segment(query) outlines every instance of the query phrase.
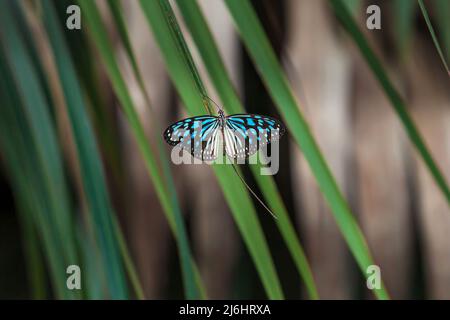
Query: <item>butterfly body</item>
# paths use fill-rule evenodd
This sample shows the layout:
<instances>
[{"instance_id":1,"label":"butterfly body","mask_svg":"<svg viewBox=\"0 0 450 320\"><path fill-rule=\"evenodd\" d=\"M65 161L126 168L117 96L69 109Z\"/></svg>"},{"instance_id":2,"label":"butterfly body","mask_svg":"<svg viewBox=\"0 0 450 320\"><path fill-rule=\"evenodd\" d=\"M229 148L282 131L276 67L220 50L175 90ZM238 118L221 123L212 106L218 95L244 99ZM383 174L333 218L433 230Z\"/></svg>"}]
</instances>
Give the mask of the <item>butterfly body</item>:
<instances>
[{"instance_id":1,"label":"butterfly body","mask_svg":"<svg viewBox=\"0 0 450 320\"><path fill-rule=\"evenodd\" d=\"M184 119L174 123L165 130L164 135L166 142L173 146L179 146L191 153L194 157L202 160L211 161L217 159L220 154L226 154L231 158L236 158L240 159L245 158L257 152L261 147L279 139L285 131L284 127L281 122L273 118L266 116L250 114L237 114L225 116L224 112L220 109L217 116L205 115Z\"/></svg>"},{"instance_id":2,"label":"butterfly body","mask_svg":"<svg viewBox=\"0 0 450 320\"><path fill-rule=\"evenodd\" d=\"M226 122L225 116L223 111L221 110L219 110L219 115L218 117L219 125L221 129L222 131L224 127Z\"/></svg>"}]
</instances>

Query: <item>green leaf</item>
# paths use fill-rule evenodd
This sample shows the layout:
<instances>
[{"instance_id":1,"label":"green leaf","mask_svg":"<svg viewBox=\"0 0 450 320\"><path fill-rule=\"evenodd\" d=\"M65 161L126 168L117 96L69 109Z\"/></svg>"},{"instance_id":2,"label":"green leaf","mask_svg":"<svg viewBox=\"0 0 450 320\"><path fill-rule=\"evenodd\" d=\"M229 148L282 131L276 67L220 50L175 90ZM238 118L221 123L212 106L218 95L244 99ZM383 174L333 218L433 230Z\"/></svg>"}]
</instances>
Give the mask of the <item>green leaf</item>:
<instances>
[{"instance_id":1,"label":"green leaf","mask_svg":"<svg viewBox=\"0 0 450 320\"><path fill-rule=\"evenodd\" d=\"M1 108L3 113L2 118L9 119L2 127L10 126L11 130L4 131L3 144L8 150L8 144L18 142L9 147L9 160L16 192L16 199L27 201L27 208L32 210L29 214L33 216L34 222L45 244L47 259L49 263L55 291L58 297L65 298L79 297L79 293L68 291L65 285L66 276L65 271L67 266L71 264L79 264L74 235L73 222L63 170L62 160L43 85L40 81L37 69L25 43L23 34L20 34L17 23L23 20L17 16L17 10L13 10L14 3L0 2L0 39L4 53L2 60L3 65L9 64L11 74L8 78L8 67L3 67L2 78L7 77L3 84L4 97L9 97L9 102L5 99L5 105Z\"/></svg>"},{"instance_id":2,"label":"green leaf","mask_svg":"<svg viewBox=\"0 0 450 320\"><path fill-rule=\"evenodd\" d=\"M304 119L296 102L286 78L257 16L248 0L227 0L226 3L235 23L237 29L245 46L280 113L283 117L289 131L301 149L315 177L321 191L329 205L339 227L364 276L368 266L374 264L364 237L339 188L312 135L308 125ZM385 299L389 297L383 286L382 288L373 290L378 298Z\"/></svg>"},{"instance_id":3,"label":"green leaf","mask_svg":"<svg viewBox=\"0 0 450 320\"><path fill-rule=\"evenodd\" d=\"M245 110L238 97L222 60L215 41L211 33L203 15L196 1L189 1L177 0L177 4L202 58L211 79L223 103L224 107L229 114L238 113L244 113ZM296 266L305 283L310 298L317 299L318 295L311 270L303 249L299 241L286 209L272 177L265 175L261 175L261 166L259 165L250 165L252 171L255 179L264 196L266 202L278 218L277 225L294 260Z\"/></svg>"},{"instance_id":4,"label":"green leaf","mask_svg":"<svg viewBox=\"0 0 450 320\"><path fill-rule=\"evenodd\" d=\"M44 251L56 251L51 239L53 235L50 229L50 221L42 219L43 224L39 227L38 216L44 216L39 210L39 206L34 199L33 193L25 190L34 185L35 181L39 181L37 169L30 175L30 164L33 157L25 156L31 153L33 146L27 146L24 137L25 133L20 129L20 116L14 115L22 108L4 57L0 49L0 95L2 99L2 108L0 108L0 145L2 152L2 163L10 180L22 230L28 279L31 287L33 299L46 299L44 262L41 256L40 248L41 242L40 234L44 234ZM50 270L57 270L61 268L58 261L51 260L57 255L50 255L46 258L50 260ZM54 283L59 292L60 283ZM58 274L54 273L52 278L56 278ZM34 190L43 190L37 188Z\"/></svg>"},{"instance_id":5,"label":"green leaf","mask_svg":"<svg viewBox=\"0 0 450 320\"><path fill-rule=\"evenodd\" d=\"M434 10L438 25L438 32L440 33L444 48L446 52L447 61L450 60L450 20L448 17L450 10L450 2L447 0L434 0L433 5L434 3Z\"/></svg>"},{"instance_id":6,"label":"green leaf","mask_svg":"<svg viewBox=\"0 0 450 320\"><path fill-rule=\"evenodd\" d=\"M46 279L43 259L39 245L40 245L39 240L35 226L28 213L33 210L27 206L31 203L28 199L24 199L24 201L18 201L17 203L20 223L22 227L22 230L27 271L28 276L31 286L32 291L31 293L32 299L37 300L46 299L47 295L46 288ZM23 193L22 196L27 197Z\"/></svg>"},{"instance_id":7,"label":"green leaf","mask_svg":"<svg viewBox=\"0 0 450 320\"><path fill-rule=\"evenodd\" d=\"M181 98L190 114L204 114L203 105L209 113L210 111L209 101L205 98L206 92L170 6L167 1L141 1L141 5L163 55L168 72ZM269 298L274 299L282 299L283 295L279 281L259 222L256 216L255 210L245 187L230 165L214 165L213 168L243 239L254 261L261 280Z\"/></svg>"},{"instance_id":8,"label":"green leaf","mask_svg":"<svg viewBox=\"0 0 450 320\"><path fill-rule=\"evenodd\" d=\"M450 71L444 55L442 50L438 39L434 31L434 29L432 25L426 8L422 0L417 0L420 8L425 20L431 36L434 44L441 60L446 70L448 75L450 76Z\"/></svg>"},{"instance_id":9,"label":"green leaf","mask_svg":"<svg viewBox=\"0 0 450 320\"><path fill-rule=\"evenodd\" d=\"M204 295L203 290L192 259L187 236L178 203L175 194L168 193L167 183L161 175L158 163L146 139L144 131L139 119L134 105L116 61L113 48L107 37L107 33L101 19L95 3L89 0L81 0L79 2L83 10L83 14L89 27L89 32L92 37L99 52L116 94L121 104L122 109L126 117L137 142L138 146L143 157L149 174L168 220L177 241L181 264L185 291L187 299L196 299L200 298Z\"/></svg>"},{"instance_id":10,"label":"green leaf","mask_svg":"<svg viewBox=\"0 0 450 320\"><path fill-rule=\"evenodd\" d=\"M346 0L345 3L345 4L349 10L352 14L354 16L360 12L361 10L362 5L362 1L360 0Z\"/></svg>"},{"instance_id":11,"label":"green leaf","mask_svg":"<svg viewBox=\"0 0 450 320\"><path fill-rule=\"evenodd\" d=\"M395 24L394 33L395 33L397 48L401 56L405 55L408 51L413 34L414 30L414 19L416 11L416 6L414 1L408 0L395 0L392 2L393 8L393 12L396 18L394 22Z\"/></svg>"},{"instance_id":12,"label":"green leaf","mask_svg":"<svg viewBox=\"0 0 450 320\"><path fill-rule=\"evenodd\" d=\"M117 230L113 222L114 213L106 186L101 160L92 127L88 118L79 83L77 79L73 63L62 33L61 26L57 18L55 10L50 0L43 0L43 19L54 54L55 62L57 66L61 83L64 93L69 118L75 141L85 195L87 199L89 216L92 220L95 234L103 261L103 267L107 275L107 284L110 289L111 299L122 299L128 296L125 276L119 250Z\"/></svg>"},{"instance_id":13,"label":"green leaf","mask_svg":"<svg viewBox=\"0 0 450 320\"><path fill-rule=\"evenodd\" d=\"M87 110L92 122L95 132L100 150L106 161L106 171L110 173L111 179L111 184L113 188L124 184L124 176L121 152L121 144L116 142L119 140L120 134L117 129L117 125L114 113L110 111L114 109L110 104L109 97L109 92L104 90L102 78L103 70L97 61L93 46L88 40L87 30L81 26L81 30L67 30L63 33L77 73L79 82L84 94L85 100L88 106ZM61 0L57 1L53 1L61 26L65 25L67 17L66 9L75 2L72 0Z\"/></svg>"},{"instance_id":14,"label":"green leaf","mask_svg":"<svg viewBox=\"0 0 450 320\"><path fill-rule=\"evenodd\" d=\"M408 135L411 141L419 153L438 186L441 190L450 206L450 190L446 181L426 146L424 141L420 134L407 110L404 102L400 95L397 91L388 77L380 61L370 47L364 36L361 32L353 19L343 5L341 0L330 0L333 10L345 29L357 45L376 78L390 101L392 106L403 124Z\"/></svg>"},{"instance_id":15,"label":"green leaf","mask_svg":"<svg viewBox=\"0 0 450 320\"><path fill-rule=\"evenodd\" d=\"M122 41L128 58L131 64L135 78L136 78L140 89L144 97L146 105L149 109L151 118L157 119L151 106L150 98L145 86L143 78L139 68L138 63L132 48L131 42L128 35L128 31L122 14L122 10L119 0L108 0L108 4L117 27L120 38ZM164 174L169 189L169 193L174 195L176 194L175 183L174 183L169 164L169 160L167 156L164 148L162 139L158 139L157 144L159 157L161 165L163 168L162 173ZM155 120L152 124L153 132L156 137L159 137L162 130L159 124ZM197 270L195 270L198 281L200 278Z\"/></svg>"}]
</instances>

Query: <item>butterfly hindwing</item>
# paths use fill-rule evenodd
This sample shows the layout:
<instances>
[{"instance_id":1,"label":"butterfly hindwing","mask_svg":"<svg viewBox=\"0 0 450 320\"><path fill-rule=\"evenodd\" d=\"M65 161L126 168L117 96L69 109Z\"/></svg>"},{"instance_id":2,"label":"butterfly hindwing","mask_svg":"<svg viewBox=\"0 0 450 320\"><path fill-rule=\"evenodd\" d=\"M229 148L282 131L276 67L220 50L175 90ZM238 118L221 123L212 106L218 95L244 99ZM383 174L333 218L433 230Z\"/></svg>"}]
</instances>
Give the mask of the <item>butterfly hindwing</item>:
<instances>
[{"instance_id":1,"label":"butterfly hindwing","mask_svg":"<svg viewBox=\"0 0 450 320\"><path fill-rule=\"evenodd\" d=\"M226 149L228 155L233 158L245 158L257 152L262 147L273 141L277 141L285 131L284 126L277 120L267 116L248 114L237 114L226 117L226 124L224 130Z\"/></svg>"},{"instance_id":2,"label":"butterfly hindwing","mask_svg":"<svg viewBox=\"0 0 450 320\"><path fill-rule=\"evenodd\" d=\"M170 145L180 147L192 154L195 157L202 160L214 160L218 156L216 144L220 143L221 133L218 118L214 116L198 116L181 120L173 124L166 129L164 133L164 138Z\"/></svg>"}]
</instances>

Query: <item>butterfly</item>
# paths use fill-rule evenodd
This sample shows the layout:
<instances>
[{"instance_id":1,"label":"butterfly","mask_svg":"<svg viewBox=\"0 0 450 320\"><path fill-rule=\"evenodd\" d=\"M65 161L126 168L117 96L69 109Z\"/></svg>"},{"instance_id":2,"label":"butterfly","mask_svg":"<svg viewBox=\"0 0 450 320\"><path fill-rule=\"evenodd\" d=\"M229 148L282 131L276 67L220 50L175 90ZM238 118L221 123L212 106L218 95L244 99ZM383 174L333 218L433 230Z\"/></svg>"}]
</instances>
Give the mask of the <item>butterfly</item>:
<instances>
[{"instance_id":1,"label":"butterfly","mask_svg":"<svg viewBox=\"0 0 450 320\"><path fill-rule=\"evenodd\" d=\"M222 109L218 109L218 116L205 115L188 118L175 122L165 130L163 135L166 142L171 145L180 147L188 152L193 156L198 159L206 161L212 161L216 159L221 155L227 155L233 159L245 159L254 154L262 147L274 141L278 141L285 131L284 125L276 119L268 116L249 114L237 114L226 116Z\"/></svg>"}]
</instances>

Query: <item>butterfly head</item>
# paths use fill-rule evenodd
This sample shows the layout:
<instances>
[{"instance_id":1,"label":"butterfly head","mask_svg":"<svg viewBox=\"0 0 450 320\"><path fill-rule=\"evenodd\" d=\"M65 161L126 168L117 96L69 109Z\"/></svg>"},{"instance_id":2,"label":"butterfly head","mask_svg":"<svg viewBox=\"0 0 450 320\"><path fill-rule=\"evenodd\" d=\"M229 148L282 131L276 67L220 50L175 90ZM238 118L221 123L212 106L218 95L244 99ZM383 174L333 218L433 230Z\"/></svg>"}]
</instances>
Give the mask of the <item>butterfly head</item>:
<instances>
[{"instance_id":1,"label":"butterfly head","mask_svg":"<svg viewBox=\"0 0 450 320\"><path fill-rule=\"evenodd\" d=\"M222 109L219 109L218 112L218 117L220 126L223 127L225 124L225 117L224 113Z\"/></svg>"}]
</instances>

